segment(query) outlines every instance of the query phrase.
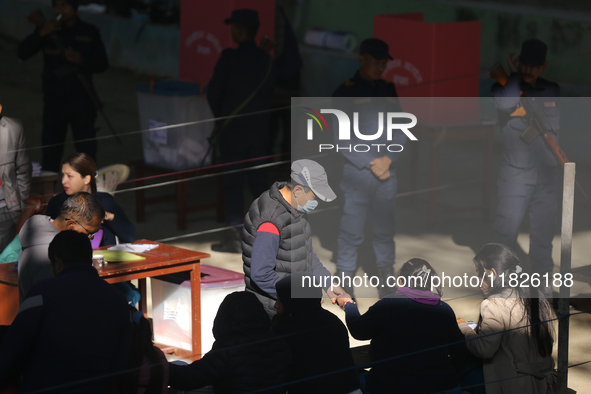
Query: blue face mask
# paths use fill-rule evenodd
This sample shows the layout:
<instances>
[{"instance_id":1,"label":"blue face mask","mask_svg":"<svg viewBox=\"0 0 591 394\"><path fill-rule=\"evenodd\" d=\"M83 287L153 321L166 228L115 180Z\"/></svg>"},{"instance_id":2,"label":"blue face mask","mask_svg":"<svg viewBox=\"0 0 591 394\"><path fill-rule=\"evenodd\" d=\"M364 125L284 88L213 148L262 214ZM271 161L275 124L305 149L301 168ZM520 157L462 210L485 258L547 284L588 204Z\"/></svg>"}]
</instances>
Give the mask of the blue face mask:
<instances>
[{"instance_id":1,"label":"blue face mask","mask_svg":"<svg viewBox=\"0 0 591 394\"><path fill-rule=\"evenodd\" d=\"M309 200L305 192L304 195L307 201L303 206L300 205L298 200L296 196L297 209L298 211L306 213L313 211L318 205L318 201L314 200Z\"/></svg>"}]
</instances>

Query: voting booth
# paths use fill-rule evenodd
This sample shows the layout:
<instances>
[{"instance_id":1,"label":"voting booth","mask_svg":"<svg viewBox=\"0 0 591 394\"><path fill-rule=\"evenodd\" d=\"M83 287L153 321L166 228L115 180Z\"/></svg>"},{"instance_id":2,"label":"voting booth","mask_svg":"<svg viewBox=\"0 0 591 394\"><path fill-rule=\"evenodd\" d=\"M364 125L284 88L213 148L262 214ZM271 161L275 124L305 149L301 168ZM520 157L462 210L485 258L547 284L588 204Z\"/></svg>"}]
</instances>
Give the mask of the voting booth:
<instances>
[{"instance_id":1,"label":"voting booth","mask_svg":"<svg viewBox=\"0 0 591 394\"><path fill-rule=\"evenodd\" d=\"M393 60L389 61L383 79L395 83L399 97L479 97L480 45L481 22L475 21L440 23L430 23L423 21L423 13L410 13L408 14L378 15L374 17L374 37L381 39L387 43ZM446 108L441 106L441 99L437 105L424 99L418 108L402 108L406 111L414 113L420 119L425 120L457 122L477 120L473 117L478 114L477 100L466 100L467 107L461 113L457 110L460 106L456 105ZM400 100L404 107L404 99Z\"/></svg>"}]
</instances>

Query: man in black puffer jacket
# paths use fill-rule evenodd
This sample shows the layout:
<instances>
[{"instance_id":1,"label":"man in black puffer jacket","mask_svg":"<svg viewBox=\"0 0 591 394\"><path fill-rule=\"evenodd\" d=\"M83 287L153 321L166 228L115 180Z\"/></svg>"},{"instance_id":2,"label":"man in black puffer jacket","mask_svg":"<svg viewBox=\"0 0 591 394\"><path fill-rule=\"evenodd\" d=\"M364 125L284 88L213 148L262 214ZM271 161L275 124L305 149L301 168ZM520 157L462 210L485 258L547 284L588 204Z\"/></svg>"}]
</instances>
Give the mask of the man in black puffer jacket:
<instances>
[{"instance_id":1,"label":"man in black puffer jacket","mask_svg":"<svg viewBox=\"0 0 591 394\"><path fill-rule=\"evenodd\" d=\"M275 182L269 191L265 192L253 202L245 218L242 233L243 266L247 291L254 292L271 318L277 313L274 307L277 297L275 285L279 280L295 272L306 272L313 275L315 283L324 289L334 302L339 294L344 293L340 287L331 287L330 273L322 264L313 250L310 226L304 214L311 211L318 205L318 201L331 202L337 197L328 184L326 172L319 163L306 159L293 162L290 182Z\"/></svg>"},{"instance_id":2,"label":"man in black puffer jacket","mask_svg":"<svg viewBox=\"0 0 591 394\"><path fill-rule=\"evenodd\" d=\"M211 351L204 355L203 358L188 365L180 365L169 363L169 384L173 389L192 390L212 385L215 393L235 394L255 391L259 393L285 393L289 366L291 362L291 355L287 344L278 336L270 332L270 322L268 317L254 295L248 292L235 292L226 296L219 309L214 322L213 333L216 340Z\"/></svg>"}]
</instances>

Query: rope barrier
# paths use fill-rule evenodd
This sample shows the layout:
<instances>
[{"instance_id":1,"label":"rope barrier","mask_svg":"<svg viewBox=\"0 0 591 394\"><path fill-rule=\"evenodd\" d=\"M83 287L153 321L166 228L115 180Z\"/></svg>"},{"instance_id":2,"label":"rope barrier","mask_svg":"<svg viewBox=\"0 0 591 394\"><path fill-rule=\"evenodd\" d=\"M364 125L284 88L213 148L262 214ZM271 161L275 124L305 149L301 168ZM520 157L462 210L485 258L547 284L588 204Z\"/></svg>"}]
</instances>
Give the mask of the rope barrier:
<instances>
[{"instance_id":1,"label":"rope barrier","mask_svg":"<svg viewBox=\"0 0 591 394\"><path fill-rule=\"evenodd\" d=\"M174 184L196 180L231 174L236 173L261 169L275 166L283 164L290 163L290 160L282 161L254 166L241 169L232 170L221 173L206 174L192 177L186 178L163 182L151 185L140 186L138 187L114 191L112 194L116 194L159 187Z\"/></svg>"},{"instance_id":2,"label":"rope barrier","mask_svg":"<svg viewBox=\"0 0 591 394\"><path fill-rule=\"evenodd\" d=\"M471 339L467 339L416 351L404 354L359 365L305 378L251 392L254 393L286 387L292 384L304 382L331 375L348 371L353 371L361 369L365 369L373 366L379 364L410 356L412 356L431 351L456 345L464 344L470 341L478 340L487 337L517 330L525 329L532 326L532 323L524 326L518 327L484 335ZM591 310L569 314L568 318L575 315L591 313ZM591 363L591 360L569 366L569 368ZM535 324L540 324L549 323L559 319L557 318L539 322ZM499 379L488 383L494 383L517 378L511 378ZM450 390L446 390L433 393L432 394L446 393ZM474 385L472 386L463 387L461 388L478 387L482 385ZM517 377L518 378L529 376L524 374L525 375Z\"/></svg>"},{"instance_id":3,"label":"rope barrier","mask_svg":"<svg viewBox=\"0 0 591 394\"><path fill-rule=\"evenodd\" d=\"M291 153L287 152L285 153L275 154L248 159L232 162L226 163L222 163L209 166L177 171L168 173L155 175L132 179L124 180L126 181L108 183L101 186L107 186L120 185L126 183L136 182L166 177L174 176L182 174L195 172L200 171L205 171L234 165L247 163L255 161L266 160L288 155Z\"/></svg>"},{"instance_id":4,"label":"rope barrier","mask_svg":"<svg viewBox=\"0 0 591 394\"><path fill-rule=\"evenodd\" d=\"M265 160L286 155L289 153L282 153L273 155L266 156L226 163L218 164L206 167L194 169L184 170L151 176L139 178L108 184L106 185L116 185L125 183L136 182L157 178L174 176L180 174L200 171L224 167L228 167L251 162ZM197 179L215 176L220 176L232 173L254 170L260 168L250 167L224 172L219 172L202 176L187 178L166 182L129 189L117 190L109 193L114 194L121 193L155 187L164 186L171 184L189 181ZM289 160L275 162L266 164L264 165L268 167L284 164L290 162ZM50 194L36 195L36 196L45 198L54 196L56 193L48 193ZM32 206L25 206L25 208L34 207ZM44 206L48 204L45 203L40 205Z\"/></svg>"},{"instance_id":5,"label":"rope barrier","mask_svg":"<svg viewBox=\"0 0 591 394\"><path fill-rule=\"evenodd\" d=\"M394 356L389 358L371 362L346 369L337 371L332 373L341 372L350 369L359 369L366 368L375 364L390 361L401 358L414 355L439 349L451 346L458 345L488 337L518 330L526 329L535 325L550 323L575 316L591 313L591 309L588 310L571 313L563 317L557 317L550 319L544 320L534 324L529 324L479 336L475 338L466 339L432 347L401 355ZM309 333L323 328L317 326L309 330ZM578 366L588 363L584 362L579 364L573 365L574 366ZM398 310L401 311L410 310L410 308ZM237 348L244 345L239 345L231 348ZM196 356L196 353L189 356L192 357ZM384 315L389 314L389 312L384 312ZM199 356L203 356L202 352Z\"/></svg>"},{"instance_id":6,"label":"rope barrier","mask_svg":"<svg viewBox=\"0 0 591 394\"><path fill-rule=\"evenodd\" d=\"M513 328L479 336L475 338L466 339L424 349L371 362L313 376L292 381L258 390L252 391L249 393L256 393L286 387L293 384L305 382L332 375L349 371L354 371L371 367L378 364L424 353L443 348L460 345L487 337L501 334L512 331L526 329L534 324L528 324L523 326ZM80 380L64 385L63 387L101 379L107 376L120 376L128 372L135 371L137 368L130 368L123 371L105 375L95 378ZM254 344L265 342L267 340L260 340L238 345L226 349L236 349L245 346L251 346ZM489 384L530 376L525 374L521 376L500 379L490 382L485 382ZM574 368L591 363L591 359L580 363L569 365L568 368ZM578 315L591 313L591 310L587 310L568 314L567 318ZM552 318L535 324L543 324L553 322L561 318ZM482 384L461 387L461 389L467 389L482 386ZM433 394L444 394L450 390L445 390L432 393ZM322 329L322 327L315 327L314 330ZM152 366L159 365L157 364L149 364ZM197 354L193 354L189 357L193 357ZM199 356L203 356L202 352Z\"/></svg>"},{"instance_id":7,"label":"rope barrier","mask_svg":"<svg viewBox=\"0 0 591 394\"><path fill-rule=\"evenodd\" d=\"M7 153L20 152L30 150L35 150L52 147L56 147L64 145L70 145L77 143L121 137L139 134L153 131L177 129L178 128L208 123L240 117L251 116L263 114L292 108L291 104L290 106L279 107L266 110L257 111L229 116L225 116L181 123L170 125L121 133L114 135L110 134L105 136L101 136L73 141L66 141L62 143L42 145L33 147L30 147L7 151Z\"/></svg>"},{"instance_id":8,"label":"rope barrier","mask_svg":"<svg viewBox=\"0 0 591 394\"><path fill-rule=\"evenodd\" d=\"M218 176L270 167L290 163L290 159L257 166L249 167L223 172L219 172L211 174L207 174L149 185L113 191L111 194L117 194L169 185L173 184ZM115 185L173 176L181 174L232 166L257 161L270 159L288 155L288 153L283 153L226 163L218 164L202 168L176 171L168 173L134 179L108 184L109 185ZM449 184L408 192L401 193L397 194L397 198L405 197L428 192L446 189L451 187L474 183L481 182L481 178L468 181ZM38 195L45 198L54 196L54 193ZM25 208L35 207L33 205L25 206ZM45 202L41 206L47 205Z\"/></svg>"},{"instance_id":9,"label":"rope barrier","mask_svg":"<svg viewBox=\"0 0 591 394\"><path fill-rule=\"evenodd\" d=\"M161 239L154 242L162 243L180 239L188 238L201 235L224 231L235 226L229 226L225 227L222 227L180 235ZM472 180L470 181L462 182L440 186L432 188L423 189L411 192L400 193L396 195L397 198L402 197L406 197L419 194L426 193L444 188L478 182L480 180ZM307 214L310 215L317 214L323 212L340 208L340 205L335 205L329 208L318 209ZM130 190L137 190L135 189L126 189L121 191L122 192ZM193 179L200 179L200 177L190 178ZM212 175L206 175L202 177L208 177ZM177 181L170 181L173 182L179 182Z\"/></svg>"}]
</instances>

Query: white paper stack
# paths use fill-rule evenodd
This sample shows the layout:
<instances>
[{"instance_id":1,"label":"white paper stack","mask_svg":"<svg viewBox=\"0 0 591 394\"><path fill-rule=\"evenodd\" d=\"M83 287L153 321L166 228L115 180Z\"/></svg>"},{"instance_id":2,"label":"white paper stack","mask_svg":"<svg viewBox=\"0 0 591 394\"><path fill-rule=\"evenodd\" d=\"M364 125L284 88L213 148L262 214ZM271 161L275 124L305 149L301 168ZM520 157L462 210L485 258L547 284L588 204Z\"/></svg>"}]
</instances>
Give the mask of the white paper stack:
<instances>
[{"instance_id":1,"label":"white paper stack","mask_svg":"<svg viewBox=\"0 0 591 394\"><path fill-rule=\"evenodd\" d=\"M158 245L152 244L140 244L122 243L108 248L108 250L114 250L125 251L135 253L143 253L158 247Z\"/></svg>"}]
</instances>

